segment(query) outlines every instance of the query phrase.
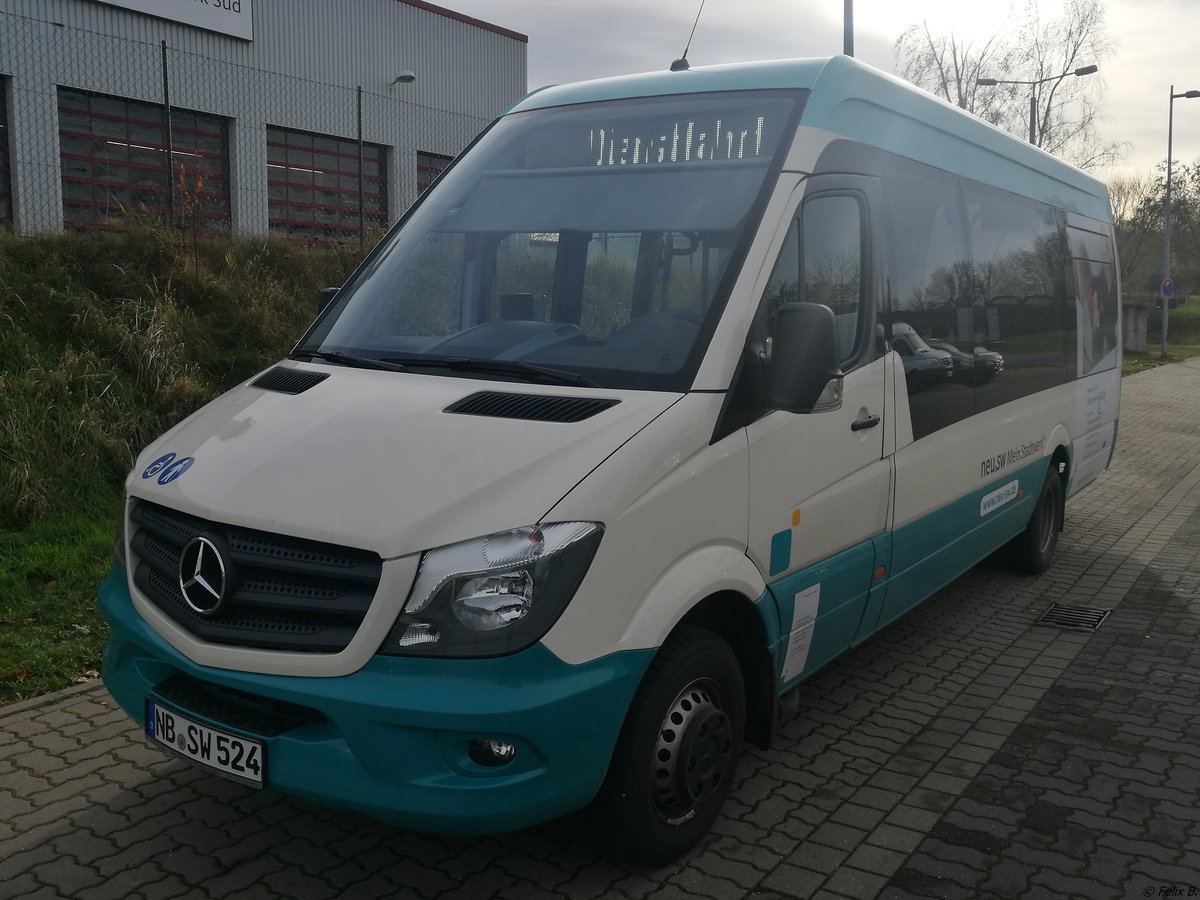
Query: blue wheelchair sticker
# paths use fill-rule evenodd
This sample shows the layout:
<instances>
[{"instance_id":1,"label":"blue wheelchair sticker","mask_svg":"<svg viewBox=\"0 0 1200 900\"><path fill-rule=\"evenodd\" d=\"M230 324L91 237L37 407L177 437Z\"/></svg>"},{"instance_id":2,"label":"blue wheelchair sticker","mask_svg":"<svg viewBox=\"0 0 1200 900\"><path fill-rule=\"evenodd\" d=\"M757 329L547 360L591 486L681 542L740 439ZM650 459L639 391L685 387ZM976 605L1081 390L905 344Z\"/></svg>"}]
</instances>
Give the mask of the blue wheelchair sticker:
<instances>
[{"instance_id":1,"label":"blue wheelchair sticker","mask_svg":"<svg viewBox=\"0 0 1200 900\"><path fill-rule=\"evenodd\" d=\"M166 467L175 460L176 456L175 452L169 452L149 464L143 472L141 477L144 479L150 479L157 475Z\"/></svg>"},{"instance_id":2,"label":"blue wheelchair sticker","mask_svg":"<svg viewBox=\"0 0 1200 900\"><path fill-rule=\"evenodd\" d=\"M189 456L181 458L173 462L162 471L157 480L159 485L167 485L180 477L191 467L194 462L194 458Z\"/></svg>"}]
</instances>

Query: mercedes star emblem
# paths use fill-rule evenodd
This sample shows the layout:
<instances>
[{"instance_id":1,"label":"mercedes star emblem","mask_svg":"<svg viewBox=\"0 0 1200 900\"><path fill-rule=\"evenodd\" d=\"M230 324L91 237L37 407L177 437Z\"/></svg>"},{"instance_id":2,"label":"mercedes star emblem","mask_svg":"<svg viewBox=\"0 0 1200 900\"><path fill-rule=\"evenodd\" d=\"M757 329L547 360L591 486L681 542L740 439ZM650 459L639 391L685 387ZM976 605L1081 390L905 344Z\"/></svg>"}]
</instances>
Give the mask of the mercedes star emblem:
<instances>
[{"instance_id":1,"label":"mercedes star emblem","mask_svg":"<svg viewBox=\"0 0 1200 900\"><path fill-rule=\"evenodd\" d=\"M183 549L179 563L179 585L186 603L196 613L207 616L216 614L225 598L227 579L225 564L215 544L207 538L198 536L192 539Z\"/></svg>"}]
</instances>

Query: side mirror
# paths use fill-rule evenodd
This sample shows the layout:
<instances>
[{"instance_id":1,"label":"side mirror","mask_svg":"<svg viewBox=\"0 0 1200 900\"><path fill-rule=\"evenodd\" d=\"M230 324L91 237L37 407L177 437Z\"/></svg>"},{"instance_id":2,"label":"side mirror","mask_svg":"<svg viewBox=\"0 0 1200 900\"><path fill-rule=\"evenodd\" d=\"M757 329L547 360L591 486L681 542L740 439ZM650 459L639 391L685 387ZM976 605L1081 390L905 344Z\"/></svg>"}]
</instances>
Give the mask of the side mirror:
<instances>
[{"instance_id":1,"label":"side mirror","mask_svg":"<svg viewBox=\"0 0 1200 900\"><path fill-rule=\"evenodd\" d=\"M769 382L769 404L771 408L797 413L823 412L841 407L843 374L840 370L836 318L830 307L809 303L785 303L777 310L771 356Z\"/></svg>"},{"instance_id":2,"label":"side mirror","mask_svg":"<svg viewBox=\"0 0 1200 900\"><path fill-rule=\"evenodd\" d=\"M317 299L317 314L319 315L329 305L340 290L338 287L327 287L320 292Z\"/></svg>"}]
</instances>

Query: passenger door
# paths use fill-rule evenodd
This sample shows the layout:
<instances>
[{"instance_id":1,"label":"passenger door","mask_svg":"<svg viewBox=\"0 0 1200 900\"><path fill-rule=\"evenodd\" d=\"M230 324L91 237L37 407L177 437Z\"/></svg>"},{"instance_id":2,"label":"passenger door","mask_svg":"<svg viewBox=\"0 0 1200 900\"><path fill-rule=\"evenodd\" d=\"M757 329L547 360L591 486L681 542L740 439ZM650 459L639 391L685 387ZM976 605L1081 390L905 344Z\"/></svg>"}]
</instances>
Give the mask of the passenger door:
<instances>
[{"instance_id":1,"label":"passenger door","mask_svg":"<svg viewBox=\"0 0 1200 900\"><path fill-rule=\"evenodd\" d=\"M830 306L835 312L844 383L841 408L807 415L771 411L748 426L750 465L749 554L765 573L780 612L782 632L790 634L781 667L781 682L790 681L823 665L853 643L876 576L877 557L887 554L886 527L891 489L891 464L884 447L890 445L886 401L894 376L875 326L883 282L874 214L878 206L878 183L872 178L847 176L813 176L797 188L797 207L788 225L788 234L761 301L755 327L769 335L774 310L782 303L796 300Z\"/></svg>"}]
</instances>

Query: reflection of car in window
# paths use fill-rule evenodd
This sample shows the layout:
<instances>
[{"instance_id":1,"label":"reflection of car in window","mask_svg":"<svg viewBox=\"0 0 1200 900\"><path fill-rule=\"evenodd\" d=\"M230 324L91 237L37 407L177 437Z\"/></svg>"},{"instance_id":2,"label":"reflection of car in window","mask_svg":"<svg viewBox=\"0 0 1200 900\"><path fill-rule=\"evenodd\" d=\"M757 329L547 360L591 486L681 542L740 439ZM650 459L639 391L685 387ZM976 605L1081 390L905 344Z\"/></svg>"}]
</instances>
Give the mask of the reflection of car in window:
<instances>
[{"instance_id":1,"label":"reflection of car in window","mask_svg":"<svg viewBox=\"0 0 1200 900\"><path fill-rule=\"evenodd\" d=\"M971 353L949 342L930 338L926 342L930 347L948 353L952 360L953 371L952 378L966 384L980 384L990 380L1003 370L1003 356L999 353L976 345Z\"/></svg>"},{"instance_id":2,"label":"reflection of car in window","mask_svg":"<svg viewBox=\"0 0 1200 900\"><path fill-rule=\"evenodd\" d=\"M898 322L892 325L892 348L901 356L909 389L913 390L942 382L952 377L955 370L951 354L944 350L932 348L909 324Z\"/></svg>"}]
</instances>

